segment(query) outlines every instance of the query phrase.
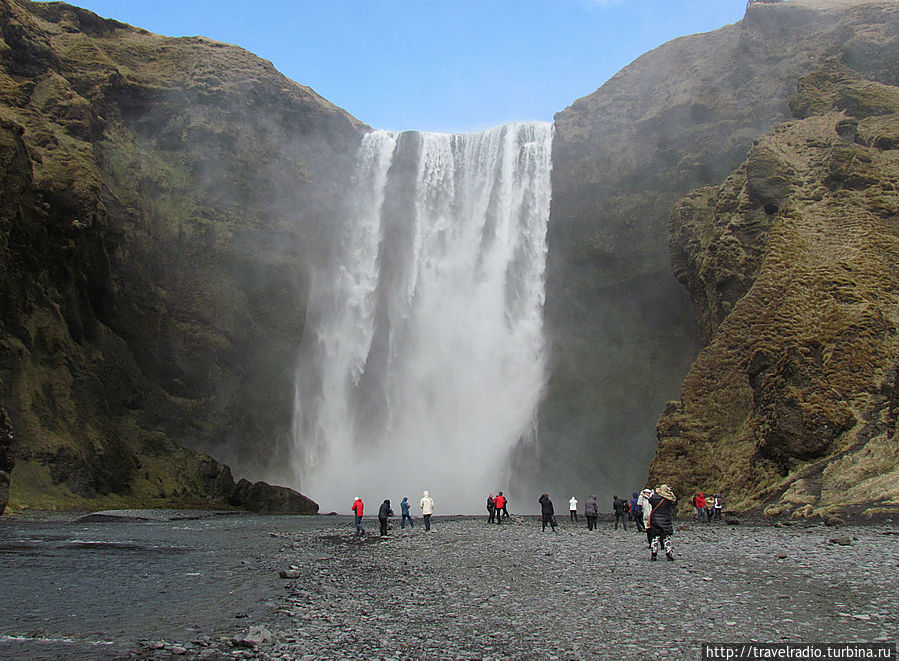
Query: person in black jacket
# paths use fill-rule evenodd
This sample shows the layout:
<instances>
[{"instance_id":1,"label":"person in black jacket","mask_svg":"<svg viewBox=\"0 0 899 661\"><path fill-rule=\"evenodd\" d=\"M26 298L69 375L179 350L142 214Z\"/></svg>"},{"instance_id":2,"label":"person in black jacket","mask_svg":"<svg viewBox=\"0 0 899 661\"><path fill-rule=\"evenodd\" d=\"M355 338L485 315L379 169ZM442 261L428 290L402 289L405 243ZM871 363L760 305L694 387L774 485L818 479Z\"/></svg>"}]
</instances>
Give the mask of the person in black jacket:
<instances>
[{"instance_id":1,"label":"person in black jacket","mask_svg":"<svg viewBox=\"0 0 899 661\"><path fill-rule=\"evenodd\" d=\"M380 526L380 534L382 537L386 537L388 533L388 524L389 518L393 516L394 514L391 507L389 499L385 499L380 507L378 515Z\"/></svg>"},{"instance_id":2,"label":"person in black jacket","mask_svg":"<svg viewBox=\"0 0 899 661\"><path fill-rule=\"evenodd\" d=\"M584 511L588 526L588 532L598 528L596 522L598 515L598 508L599 510L597 499L595 495L592 495L586 501L584 507Z\"/></svg>"},{"instance_id":3,"label":"person in black jacket","mask_svg":"<svg viewBox=\"0 0 899 661\"><path fill-rule=\"evenodd\" d=\"M487 496L486 505L489 517L488 519L488 523L494 523L496 518L496 506L494 497L492 493Z\"/></svg>"},{"instance_id":4,"label":"person in black jacket","mask_svg":"<svg viewBox=\"0 0 899 661\"><path fill-rule=\"evenodd\" d=\"M553 532L556 532L554 514L554 507L547 493L545 493L540 496L539 502L541 506L542 520L542 529L544 532L548 523L551 527Z\"/></svg>"},{"instance_id":5,"label":"person in black jacket","mask_svg":"<svg viewBox=\"0 0 899 661\"><path fill-rule=\"evenodd\" d=\"M627 501L621 499L620 500L616 494L613 498L613 510L615 517L615 527L616 531L620 520L624 530L626 530L627 513L628 509L627 505Z\"/></svg>"},{"instance_id":6,"label":"person in black jacket","mask_svg":"<svg viewBox=\"0 0 899 661\"><path fill-rule=\"evenodd\" d=\"M677 499L675 495L668 485L663 484L655 489L649 500L651 508L649 520L648 536L650 540L651 560L656 561L659 548L664 548L667 560L674 561L671 540L673 533L673 521Z\"/></svg>"}]
</instances>

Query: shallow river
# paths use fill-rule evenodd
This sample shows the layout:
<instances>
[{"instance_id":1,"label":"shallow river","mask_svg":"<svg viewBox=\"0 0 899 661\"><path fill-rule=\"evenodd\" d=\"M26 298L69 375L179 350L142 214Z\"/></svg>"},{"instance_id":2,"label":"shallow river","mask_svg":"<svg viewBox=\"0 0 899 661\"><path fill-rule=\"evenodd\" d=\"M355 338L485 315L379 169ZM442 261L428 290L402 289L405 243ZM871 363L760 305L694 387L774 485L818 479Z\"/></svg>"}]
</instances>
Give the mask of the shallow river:
<instances>
[{"instance_id":1,"label":"shallow river","mask_svg":"<svg viewBox=\"0 0 899 661\"><path fill-rule=\"evenodd\" d=\"M264 517L236 514L169 520L169 516L191 516L171 513L147 513L158 520L138 521L81 522L74 516L58 516L43 520L0 518L0 657L93 658L116 655L116 651L132 647L136 640L160 638L179 640L193 637L226 635L245 627L245 622L264 620L275 607L279 585L270 578L278 568L278 550L283 541L272 535L322 526L324 517Z\"/></svg>"}]
</instances>

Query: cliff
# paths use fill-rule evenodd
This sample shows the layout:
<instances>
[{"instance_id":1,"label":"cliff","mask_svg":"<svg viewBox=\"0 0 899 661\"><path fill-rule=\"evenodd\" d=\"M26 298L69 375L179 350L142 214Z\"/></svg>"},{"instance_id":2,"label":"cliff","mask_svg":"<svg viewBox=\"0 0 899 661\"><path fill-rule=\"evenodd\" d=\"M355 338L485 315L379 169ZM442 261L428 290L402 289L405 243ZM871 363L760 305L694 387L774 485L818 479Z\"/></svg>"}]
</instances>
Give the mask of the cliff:
<instances>
[{"instance_id":1,"label":"cliff","mask_svg":"<svg viewBox=\"0 0 899 661\"><path fill-rule=\"evenodd\" d=\"M899 511L899 465L897 427L899 416L899 159L899 88L862 77L841 58L833 58L825 67L802 78L791 104L796 118L778 126L754 145L746 161L719 186L698 189L678 203L671 215L671 249L675 270L700 311L706 344L685 380L681 400L670 404L658 424L659 447L651 469L651 480L673 480L685 494L702 490L727 493L730 508L763 509L765 513L833 518L840 513L874 514ZM892 80L899 80L899 58L893 58Z\"/></svg>"},{"instance_id":2,"label":"cliff","mask_svg":"<svg viewBox=\"0 0 899 661\"><path fill-rule=\"evenodd\" d=\"M674 277L668 250L668 216L673 205L696 186L717 185L744 161L754 141L791 116L790 103L800 79L834 57L866 79L892 85L897 83L897 6L882 0L817 1L791 0L785 3L752 5L741 22L713 32L674 40L636 60L596 91L557 114L553 159L553 198L548 243L546 322L552 349L549 386L540 417L541 475L566 492L570 484L596 485L618 494L641 485L656 447L656 420L679 387L701 347L709 341L707 312L701 301L697 312L677 280L685 278L676 259ZM748 274L740 270L735 281L720 281L718 296L730 300L743 290ZM657 458L652 476L664 474L670 463Z\"/></svg>"},{"instance_id":3,"label":"cliff","mask_svg":"<svg viewBox=\"0 0 899 661\"><path fill-rule=\"evenodd\" d=\"M199 38L172 39L148 33L64 4L0 0L0 302L0 401L15 431L12 500L31 505L81 507L240 501L247 485L235 485L227 468L193 450L236 464L249 473L260 473L284 459L290 439L294 353L304 324L307 271L325 243L320 237L334 210L336 173L343 172L365 127L311 91L286 79L268 63L236 47ZM1 441L0 490L9 464Z\"/></svg>"}]
</instances>

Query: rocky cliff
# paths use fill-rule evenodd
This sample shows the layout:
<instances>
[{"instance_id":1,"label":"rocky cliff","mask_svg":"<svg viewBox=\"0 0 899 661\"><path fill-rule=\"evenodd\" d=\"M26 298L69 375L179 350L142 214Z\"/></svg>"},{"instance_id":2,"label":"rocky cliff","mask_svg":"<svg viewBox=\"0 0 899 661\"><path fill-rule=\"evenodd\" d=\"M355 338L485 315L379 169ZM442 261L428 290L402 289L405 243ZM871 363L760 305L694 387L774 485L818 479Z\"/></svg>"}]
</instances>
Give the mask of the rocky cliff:
<instances>
[{"instance_id":1,"label":"rocky cliff","mask_svg":"<svg viewBox=\"0 0 899 661\"><path fill-rule=\"evenodd\" d=\"M700 490L724 492L735 509L764 509L766 514L832 517L841 512L872 514L899 510L899 288L899 87L878 82L847 66L846 57L834 57L823 68L802 78L791 104L795 119L780 125L755 143L744 163L719 186L698 189L678 203L671 215L671 249L675 270L699 310L706 344L684 382L682 399L670 404L658 425L659 444L650 479L674 481L685 495ZM898 20L892 24L893 69L883 79L899 82Z\"/></svg>"},{"instance_id":2,"label":"rocky cliff","mask_svg":"<svg viewBox=\"0 0 899 661\"><path fill-rule=\"evenodd\" d=\"M791 0L785 3L752 5L741 22L714 32L674 40L634 61L593 94L578 101L556 116L552 213L549 232L546 319L552 345L551 378L540 421L542 472L557 485L588 484L620 493L642 484L656 445L655 423L712 330L707 303L692 290L699 315L672 273L668 247L668 219L671 206L696 186L718 184L744 161L754 141L791 116L790 102L800 79L834 57L867 79L892 85L897 83L897 5L883 0ZM734 265L731 278L722 278L711 297L717 308L735 302L747 288L753 265ZM660 451L652 476L668 471L670 453ZM685 280L682 262L675 259L676 278Z\"/></svg>"},{"instance_id":3,"label":"rocky cliff","mask_svg":"<svg viewBox=\"0 0 899 661\"><path fill-rule=\"evenodd\" d=\"M321 237L334 211L334 186L365 127L309 90L284 78L268 63L236 47L199 38L167 39L60 3L0 0L0 332L0 401L16 434L12 498L38 506L158 504L260 500L245 484L235 485L226 466L183 448L205 452L257 474L284 459L290 436L294 352L303 327L307 268L324 249ZM8 465L5 438L0 443L0 491Z\"/></svg>"}]
</instances>

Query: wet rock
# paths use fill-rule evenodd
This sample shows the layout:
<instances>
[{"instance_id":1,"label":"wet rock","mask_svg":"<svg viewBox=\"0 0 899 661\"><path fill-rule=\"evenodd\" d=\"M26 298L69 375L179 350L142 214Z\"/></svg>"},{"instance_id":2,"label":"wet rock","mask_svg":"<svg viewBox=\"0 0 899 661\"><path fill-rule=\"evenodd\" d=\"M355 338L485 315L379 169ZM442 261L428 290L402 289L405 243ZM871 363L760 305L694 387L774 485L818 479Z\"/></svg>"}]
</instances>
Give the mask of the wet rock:
<instances>
[{"instance_id":1,"label":"wet rock","mask_svg":"<svg viewBox=\"0 0 899 661\"><path fill-rule=\"evenodd\" d=\"M852 544L852 539L848 536L839 536L841 537L831 538L829 541L830 544L840 545L844 546L848 546Z\"/></svg>"},{"instance_id":2,"label":"wet rock","mask_svg":"<svg viewBox=\"0 0 899 661\"><path fill-rule=\"evenodd\" d=\"M273 638L271 631L263 626L255 626L250 628L245 638L246 641L257 645L270 643Z\"/></svg>"},{"instance_id":3,"label":"wet rock","mask_svg":"<svg viewBox=\"0 0 899 661\"><path fill-rule=\"evenodd\" d=\"M287 570L281 570L279 573L280 578L285 579L296 579L300 577L300 572L295 569L289 569Z\"/></svg>"}]
</instances>

